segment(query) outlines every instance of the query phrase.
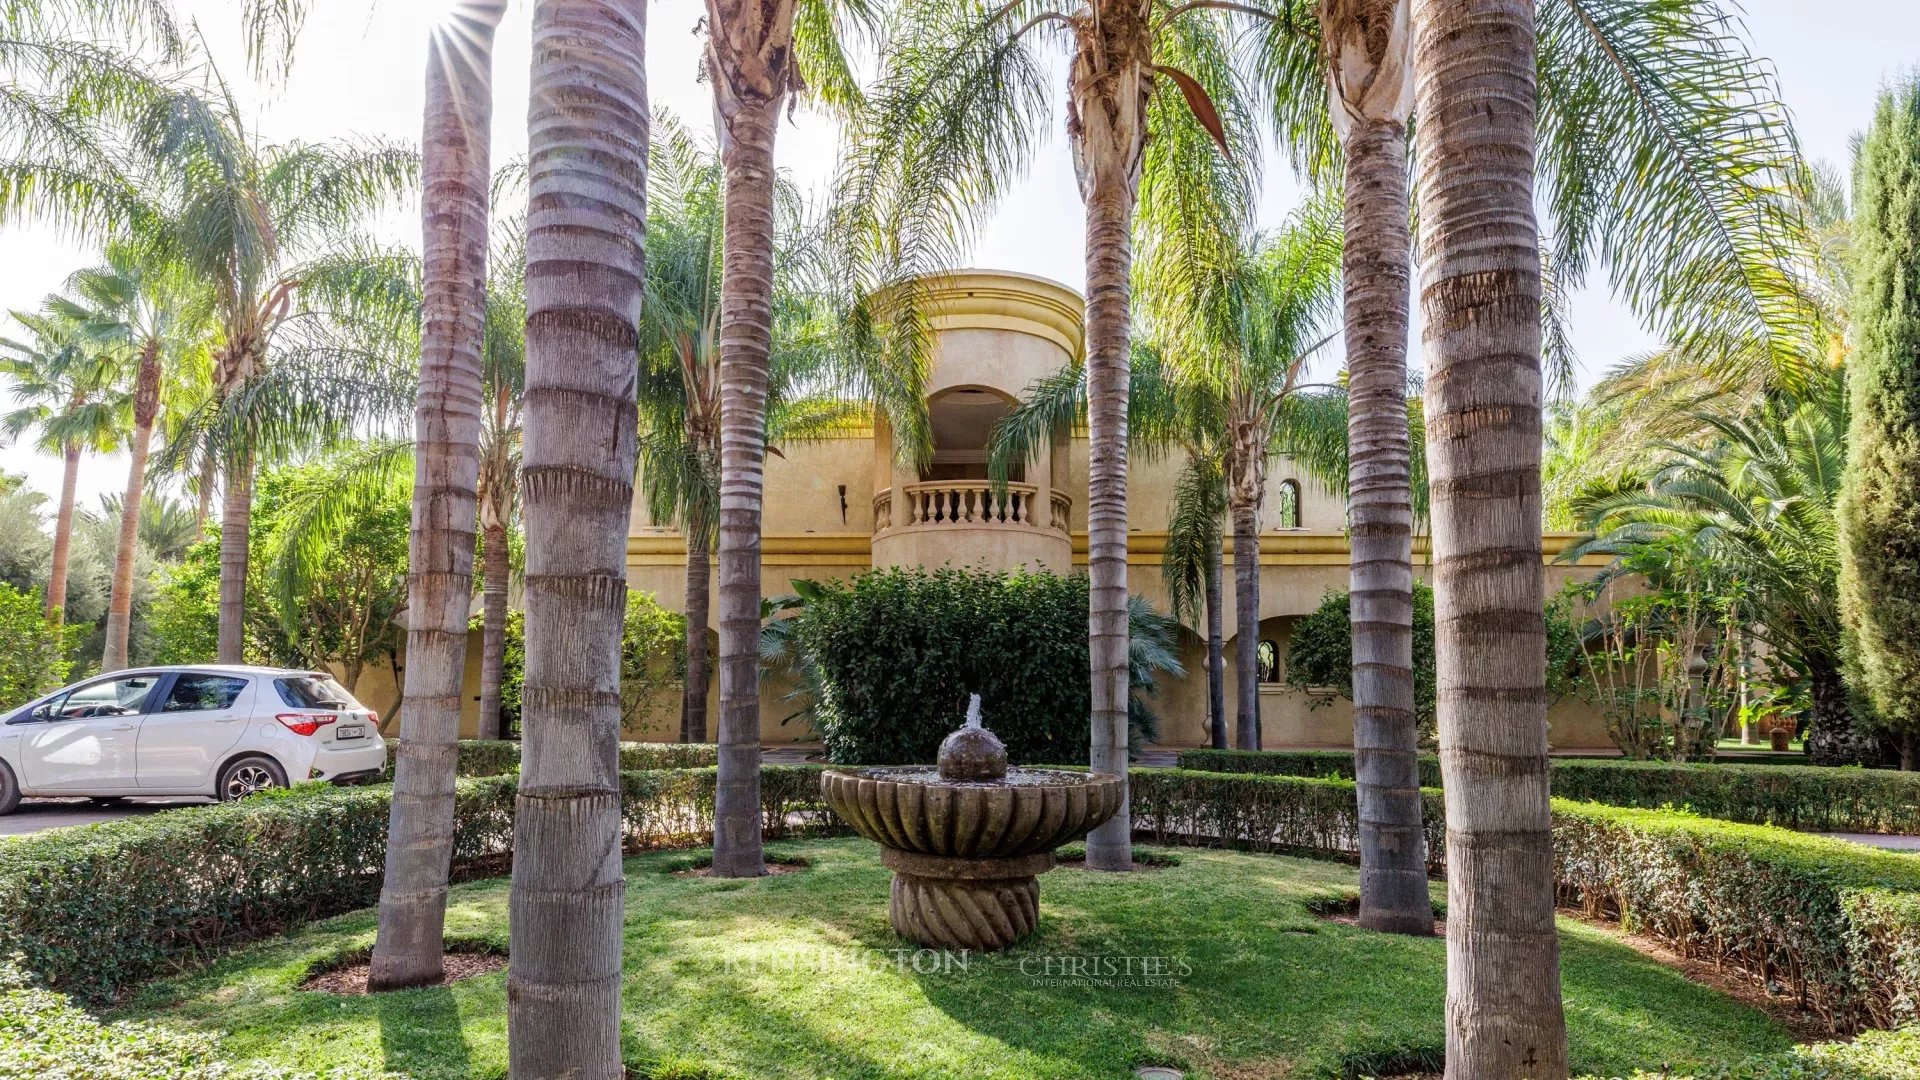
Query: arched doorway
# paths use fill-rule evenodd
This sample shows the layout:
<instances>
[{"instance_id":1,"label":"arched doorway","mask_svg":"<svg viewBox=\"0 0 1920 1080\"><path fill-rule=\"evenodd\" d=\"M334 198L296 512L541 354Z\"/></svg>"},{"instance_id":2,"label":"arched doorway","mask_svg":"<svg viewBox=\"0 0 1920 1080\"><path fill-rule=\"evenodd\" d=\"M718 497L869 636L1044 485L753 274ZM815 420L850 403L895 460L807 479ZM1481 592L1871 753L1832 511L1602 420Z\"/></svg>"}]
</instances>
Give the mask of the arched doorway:
<instances>
[{"instance_id":1,"label":"arched doorway","mask_svg":"<svg viewBox=\"0 0 1920 1080\"><path fill-rule=\"evenodd\" d=\"M941 391L928 400L928 410L934 451L931 459L920 475L921 481L985 481L988 477L988 445L994 428L1012 409L1014 401L992 389L968 386ZM1013 466L1009 479L1016 482L1025 481L1025 462Z\"/></svg>"}]
</instances>

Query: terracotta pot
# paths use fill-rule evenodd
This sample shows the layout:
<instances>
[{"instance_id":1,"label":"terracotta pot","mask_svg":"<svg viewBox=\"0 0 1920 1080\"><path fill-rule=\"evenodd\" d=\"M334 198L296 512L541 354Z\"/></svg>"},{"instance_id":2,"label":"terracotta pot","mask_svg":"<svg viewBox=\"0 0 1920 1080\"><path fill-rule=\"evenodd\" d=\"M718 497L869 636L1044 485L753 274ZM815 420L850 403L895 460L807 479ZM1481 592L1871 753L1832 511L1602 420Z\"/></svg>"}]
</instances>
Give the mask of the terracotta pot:
<instances>
[{"instance_id":1,"label":"terracotta pot","mask_svg":"<svg viewBox=\"0 0 1920 1080\"><path fill-rule=\"evenodd\" d=\"M1791 727L1773 726L1768 731L1771 750L1783 752L1789 750L1792 733Z\"/></svg>"}]
</instances>

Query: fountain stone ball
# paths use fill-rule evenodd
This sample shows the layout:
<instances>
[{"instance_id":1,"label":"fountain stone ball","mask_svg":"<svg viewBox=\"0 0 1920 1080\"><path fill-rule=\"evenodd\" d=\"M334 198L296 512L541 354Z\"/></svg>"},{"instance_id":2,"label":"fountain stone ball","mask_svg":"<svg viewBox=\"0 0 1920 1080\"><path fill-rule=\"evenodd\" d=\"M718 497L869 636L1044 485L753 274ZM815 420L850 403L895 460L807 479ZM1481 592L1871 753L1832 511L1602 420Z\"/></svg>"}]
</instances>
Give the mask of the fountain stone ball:
<instances>
[{"instance_id":1,"label":"fountain stone ball","mask_svg":"<svg viewBox=\"0 0 1920 1080\"><path fill-rule=\"evenodd\" d=\"M891 924L901 936L924 947L960 951L993 951L1007 948L1032 933L1038 918L1038 875L1054 867L1056 848L1081 837L1116 814L1124 797L1124 781L1116 777L1065 770L1006 768L1004 746L979 724L977 695L965 726L942 743L941 765L833 770L822 773L822 792L832 809L858 833L882 845L883 864L894 870L890 907Z\"/></svg>"}]
</instances>

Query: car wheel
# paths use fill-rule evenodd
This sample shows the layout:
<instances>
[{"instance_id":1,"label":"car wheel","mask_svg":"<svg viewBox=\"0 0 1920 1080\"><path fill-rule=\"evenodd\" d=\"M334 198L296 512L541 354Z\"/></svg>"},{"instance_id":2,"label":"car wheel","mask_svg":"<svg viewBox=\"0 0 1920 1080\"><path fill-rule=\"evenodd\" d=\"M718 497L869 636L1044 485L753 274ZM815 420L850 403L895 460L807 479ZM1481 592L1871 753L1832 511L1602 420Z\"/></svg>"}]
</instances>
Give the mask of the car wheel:
<instances>
[{"instance_id":1,"label":"car wheel","mask_svg":"<svg viewBox=\"0 0 1920 1080\"><path fill-rule=\"evenodd\" d=\"M10 814L18 807L21 797L19 785L11 769L4 761L0 761L0 815Z\"/></svg>"},{"instance_id":2,"label":"car wheel","mask_svg":"<svg viewBox=\"0 0 1920 1080\"><path fill-rule=\"evenodd\" d=\"M240 800L268 788L283 788L288 786L284 772L276 762L264 756L250 755L231 762L220 773L217 795L221 802Z\"/></svg>"}]
</instances>

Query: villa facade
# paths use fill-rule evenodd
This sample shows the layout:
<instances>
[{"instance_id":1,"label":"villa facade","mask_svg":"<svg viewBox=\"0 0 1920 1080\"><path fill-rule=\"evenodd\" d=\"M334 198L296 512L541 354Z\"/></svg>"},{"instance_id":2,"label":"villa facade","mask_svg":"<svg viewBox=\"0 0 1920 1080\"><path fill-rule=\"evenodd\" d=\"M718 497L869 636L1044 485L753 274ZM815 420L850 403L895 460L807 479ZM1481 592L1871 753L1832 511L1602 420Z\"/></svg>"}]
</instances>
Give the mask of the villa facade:
<instances>
[{"instance_id":1,"label":"villa facade","mask_svg":"<svg viewBox=\"0 0 1920 1080\"><path fill-rule=\"evenodd\" d=\"M1015 273L973 270L947 275L930 299L937 351L927 391L935 453L924 470L896 463L885 424L782 447L766 459L762 587L768 597L793 592L792 580L845 578L877 567L957 565L1003 570L1021 566L1066 573L1085 567L1088 444L1084 430L1054 439L999 493L987 482L987 440L992 428L1030 384L1072 362L1082 348L1084 304L1078 293L1058 283ZM1351 712L1347 702L1327 692L1290 689L1285 684L1285 657L1294 622L1317 607L1327 591L1347 588L1349 570L1344 501L1282 456L1270 465L1260 546L1261 730L1265 748L1351 746ZM1160 566L1171 499L1181 464L1176 457L1135 455L1129 471L1129 587L1164 611L1169 603ZM685 542L671 522L656 522L636 499L628 548L629 583L675 611L685 607ZM1162 687L1156 702L1165 745L1190 746L1207 742L1204 629L1182 646L1187 675ZM1549 713L1555 750L1611 749L1602 721L1579 702L1560 702ZM815 741L811 730L780 722L792 709L778 700L787 687L763 686L763 734L768 743ZM1569 537L1547 535L1544 571L1550 593L1571 577L1594 570L1552 564ZM671 739L677 736L677 708L662 708L628 738ZM1231 713L1235 644L1228 640L1228 682ZM1225 619L1230 635L1236 619L1230 582ZM717 683L710 698L717 713Z\"/></svg>"}]
</instances>

